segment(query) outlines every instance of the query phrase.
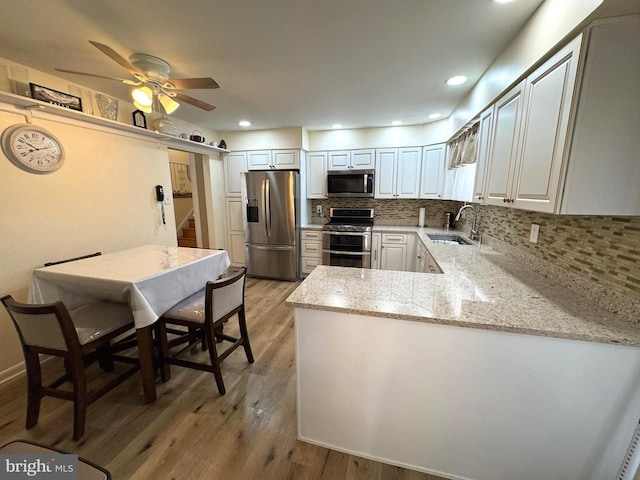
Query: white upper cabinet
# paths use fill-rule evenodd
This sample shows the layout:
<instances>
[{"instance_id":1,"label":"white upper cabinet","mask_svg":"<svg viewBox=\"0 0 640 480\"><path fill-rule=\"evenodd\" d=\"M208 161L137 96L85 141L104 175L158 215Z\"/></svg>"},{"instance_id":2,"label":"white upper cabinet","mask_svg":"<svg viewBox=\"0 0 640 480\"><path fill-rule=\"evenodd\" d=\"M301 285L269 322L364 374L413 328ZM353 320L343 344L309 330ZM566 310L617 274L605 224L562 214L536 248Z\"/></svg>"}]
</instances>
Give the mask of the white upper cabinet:
<instances>
[{"instance_id":1,"label":"white upper cabinet","mask_svg":"<svg viewBox=\"0 0 640 480\"><path fill-rule=\"evenodd\" d=\"M365 170L369 169L373 169L375 166L375 149L363 149L359 150L351 150L351 168L356 170L359 169Z\"/></svg>"},{"instance_id":2,"label":"white upper cabinet","mask_svg":"<svg viewBox=\"0 0 640 480\"><path fill-rule=\"evenodd\" d=\"M246 152L247 156L247 166L248 170L261 170L270 169L272 164L272 154L271 150L258 150L256 151L252 151Z\"/></svg>"},{"instance_id":3,"label":"white upper cabinet","mask_svg":"<svg viewBox=\"0 0 640 480\"><path fill-rule=\"evenodd\" d=\"M638 89L640 85L640 16L634 15L600 22L587 31L588 48L583 70L575 114L569 134L568 161L559 213L566 214L619 215L640 216L640 108Z\"/></svg>"},{"instance_id":4,"label":"white upper cabinet","mask_svg":"<svg viewBox=\"0 0 640 480\"><path fill-rule=\"evenodd\" d=\"M375 164L375 149L362 149L360 150L354 150L332 151L327 152L328 158L328 170L346 170L350 169L359 170L373 169Z\"/></svg>"},{"instance_id":5,"label":"white upper cabinet","mask_svg":"<svg viewBox=\"0 0 640 480\"><path fill-rule=\"evenodd\" d=\"M487 203L501 205L509 202L511 190L517 159L517 148L524 89L524 80L505 95L495 104L494 117L494 131L491 149L491 160L489 164L487 184Z\"/></svg>"},{"instance_id":6,"label":"white upper cabinet","mask_svg":"<svg viewBox=\"0 0 640 480\"><path fill-rule=\"evenodd\" d=\"M487 173L490 161L491 149L490 149L493 130L493 119L494 105L481 113L479 122L478 141L478 147L476 173L473 200L474 202L485 203L486 192L487 188Z\"/></svg>"},{"instance_id":7,"label":"white upper cabinet","mask_svg":"<svg viewBox=\"0 0 640 480\"><path fill-rule=\"evenodd\" d=\"M225 195L228 197L241 197L241 173L246 172L246 152L232 152L225 155L223 159L223 168L225 184Z\"/></svg>"},{"instance_id":8,"label":"white upper cabinet","mask_svg":"<svg viewBox=\"0 0 640 480\"><path fill-rule=\"evenodd\" d=\"M491 142L485 146L488 162L485 169L479 169L474 200L540 212L580 215L640 215L640 144L637 90L640 83L640 66L638 54L640 50L640 16L629 16L599 21L565 46L493 105ZM484 134L491 128L487 123L481 133L481 150Z\"/></svg>"},{"instance_id":9,"label":"white upper cabinet","mask_svg":"<svg viewBox=\"0 0 640 480\"><path fill-rule=\"evenodd\" d=\"M312 199L322 199L327 198L327 152L309 152L307 155L307 170L306 174L307 186L307 198Z\"/></svg>"},{"instance_id":10,"label":"white upper cabinet","mask_svg":"<svg viewBox=\"0 0 640 480\"><path fill-rule=\"evenodd\" d=\"M375 177L375 198L418 198L420 182L420 173L422 157L422 147L413 147L411 148L402 148L380 149L376 150Z\"/></svg>"},{"instance_id":11,"label":"white upper cabinet","mask_svg":"<svg viewBox=\"0 0 640 480\"><path fill-rule=\"evenodd\" d=\"M514 207L550 213L555 211L560 184L561 171L568 127L571 104L576 77L581 38L577 38L527 78L519 144L518 163L510 196L510 202Z\"/></svg>"},{"instance_id":12,"label":"white upper cabinet","mask_svg":"<svg viewBox=\"0 0 640 480\"><path fill-rule=\"evenodd\" d=\"M281 169L285 170L290 169L299 169L299 164L300 152L297 150L258 150L246 152L247 156L247 166L248 170L270 170Z\"/></svg>"},{"instance_id":13,"label":"white upper cabinet","mask_svg":"<svg viewBox=\"0 0 640 480\"><path fill-rule=\"evenodd\" d=\"M438 199L442 198L444 183L446 143L422 147L422 159L421 176L419 198L430 199Z\"/></svg>"}]
</instances>

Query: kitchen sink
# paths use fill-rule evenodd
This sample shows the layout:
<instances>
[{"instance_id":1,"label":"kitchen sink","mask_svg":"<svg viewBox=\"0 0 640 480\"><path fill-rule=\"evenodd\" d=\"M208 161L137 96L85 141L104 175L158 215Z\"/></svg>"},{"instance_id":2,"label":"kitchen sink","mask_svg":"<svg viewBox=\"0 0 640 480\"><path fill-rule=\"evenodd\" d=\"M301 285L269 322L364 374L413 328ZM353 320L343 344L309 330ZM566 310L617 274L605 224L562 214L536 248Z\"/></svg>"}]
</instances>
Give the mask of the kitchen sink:
<instances>
[{"instance_id":1,"label":"kitchen sink","mask_svg":"<svg viewBox=\"0 0 640 480\"><path fill-rule=\"evenodd\" d=\"M453 234L428 234L427 236L435 243L441 244L460 245L473 245L476 243L461 236Z\"/></svg>"}]
</instances>

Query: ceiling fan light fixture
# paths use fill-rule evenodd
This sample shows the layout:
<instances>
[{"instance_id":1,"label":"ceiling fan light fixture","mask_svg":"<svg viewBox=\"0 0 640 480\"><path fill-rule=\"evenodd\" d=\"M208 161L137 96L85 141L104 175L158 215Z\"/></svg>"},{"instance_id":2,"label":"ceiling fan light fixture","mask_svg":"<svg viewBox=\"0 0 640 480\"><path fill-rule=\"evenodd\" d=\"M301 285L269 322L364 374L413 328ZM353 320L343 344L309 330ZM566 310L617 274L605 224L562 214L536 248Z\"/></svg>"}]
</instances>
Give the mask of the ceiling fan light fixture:
<instances>
[{"instance_id":1,"label":"ceiling fan light fixture","mask_svg":"<svg viewBox=\"0 0 640 480\"><path fill-rule=\"evenodd\" d=\"M173 113L180 105L179 103L172 99L169 95L162 93L158 94L158 98L164 109L167 114Z\"/></svg>"},{"instance_id":2,"label":"ceiling fan light fixture","mask_svg":"<svg viewBox=\"0 0 640 480\"><path fill-rule=\"evenodd\" d=\"M153 99L153 94L152 90L148 87L144 86L145 87L138 87L132 90L131 95L135 104L136 102L140 105L148 107L151 107Z\"/></svg>"},{"instance_id":3,"label":"ceiling fan light fixture","mask_svg":"<svg viewBox=\"0 0 640 480\"><path fill-rule=\"evenodd\" d=\"M136 108L146 113L152 113L153 110L151 105L148 106L144 105L141 104L134 100L134 102L133 103Z\"/></svg>"}]
</instances>

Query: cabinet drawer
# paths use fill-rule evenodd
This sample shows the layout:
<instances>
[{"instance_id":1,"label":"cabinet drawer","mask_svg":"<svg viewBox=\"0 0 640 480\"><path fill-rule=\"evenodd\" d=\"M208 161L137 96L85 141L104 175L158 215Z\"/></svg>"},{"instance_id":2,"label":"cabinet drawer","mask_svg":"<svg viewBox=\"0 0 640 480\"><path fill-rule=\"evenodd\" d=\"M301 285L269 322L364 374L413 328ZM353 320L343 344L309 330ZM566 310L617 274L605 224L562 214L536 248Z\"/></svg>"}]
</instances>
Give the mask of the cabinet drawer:
<instances>
[{"instance_id":1,"label":"cabinet drawer","mask_svg":"<svg viewBox=\"0 0 640 480\"><path fill-rule=\"evenodd\" d=\"M322 241L322 231L318 230L302 230L301 235L302 240L311 240Z\"/></svg>"},{"instance_id":2,"label":"cabinet drawer","mask_svg":"<svg viewBox=\"0 0 640 480\"><path fill-rule=\"evenodd\" d=\"M397 243L406 244L407 242L407 235L405 234L395 234L383 233L382 236L382 243Z\"/></svg>"},{"instance_id":3,"label":"cabinet drawer","mask_svg":"<svg viewBox=\"0 0 640 480\"><path fill-rule=\"evenodd\" d=\"M322 264L322 258L306 257L301 257L301 272L304 274L312 273L311 272L315 267Z\"/></svg>"},{"instance_id":4,"label":"cabinet drawer","mask_svg":"<svg viewBox=\"0 0 640 480\"><path fill-rule=\"evenodd\" d=\"M301 256L309 256L321 258L322 252L322 242L313 240L303 240L301 243Z\"/></svg>"}]
</instances>

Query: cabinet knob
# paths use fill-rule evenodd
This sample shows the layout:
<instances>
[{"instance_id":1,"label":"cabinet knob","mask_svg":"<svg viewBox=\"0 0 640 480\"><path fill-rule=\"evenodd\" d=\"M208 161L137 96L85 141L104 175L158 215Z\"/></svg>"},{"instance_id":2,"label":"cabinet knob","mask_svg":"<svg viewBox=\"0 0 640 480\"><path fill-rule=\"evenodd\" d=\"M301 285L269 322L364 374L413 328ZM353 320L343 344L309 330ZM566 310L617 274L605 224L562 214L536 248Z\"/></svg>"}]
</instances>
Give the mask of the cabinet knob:
<instances>
[{"instance_id":1,"label":"cabinet knob","mask_svg":"<svg viewBox=\"0 0 640 480\"><path fill-rule=\"evenodd\" d=\"M507 198L503 198L503 202L506 203L508 203L509 200Z\"/></svg>"}]
</instances>

